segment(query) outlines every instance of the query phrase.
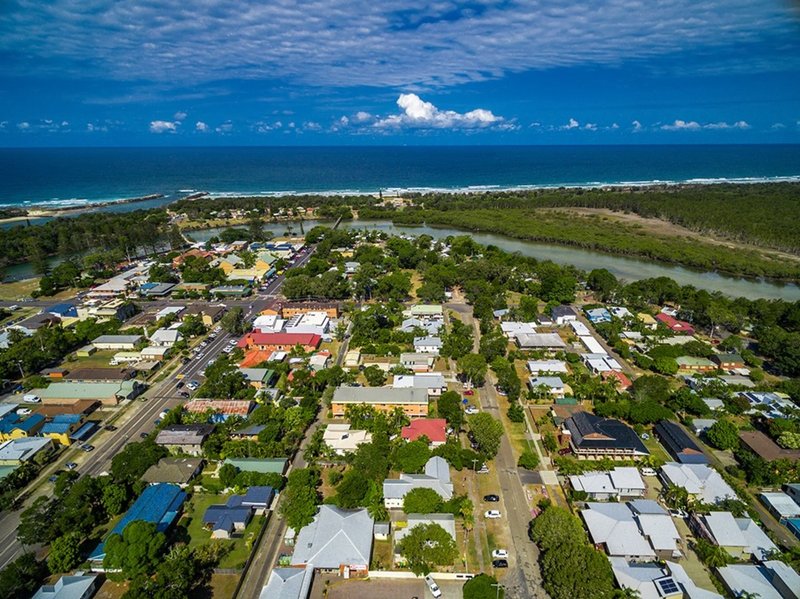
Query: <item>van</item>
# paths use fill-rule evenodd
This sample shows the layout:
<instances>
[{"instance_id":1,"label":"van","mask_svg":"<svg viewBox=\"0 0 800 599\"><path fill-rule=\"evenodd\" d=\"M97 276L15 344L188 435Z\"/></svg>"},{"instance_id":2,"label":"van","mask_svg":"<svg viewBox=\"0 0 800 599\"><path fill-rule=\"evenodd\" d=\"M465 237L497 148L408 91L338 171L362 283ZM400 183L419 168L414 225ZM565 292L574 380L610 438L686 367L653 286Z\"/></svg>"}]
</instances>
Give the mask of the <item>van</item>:
<instances>
[{"instance_id":1,"label":"van","mask_svg":"<svg viewBox=\"0 0 800 599\"><path fill-rule=\"evenodd\" d=\"M25 394L23 397L23 402L28 403L40 403L42 399L38 396L34 394Z\"/></svg>"},{"instance_id":2,"label":"van","mask_svg":"<svg viewBox=\"0 0 800 599\"><path fill-rule=\"evenodd\" d=\"M442 592L430 575L426 575L424 579L426 583L434 598L439 598L442 596Z\"/></svg>"}]
</instances>

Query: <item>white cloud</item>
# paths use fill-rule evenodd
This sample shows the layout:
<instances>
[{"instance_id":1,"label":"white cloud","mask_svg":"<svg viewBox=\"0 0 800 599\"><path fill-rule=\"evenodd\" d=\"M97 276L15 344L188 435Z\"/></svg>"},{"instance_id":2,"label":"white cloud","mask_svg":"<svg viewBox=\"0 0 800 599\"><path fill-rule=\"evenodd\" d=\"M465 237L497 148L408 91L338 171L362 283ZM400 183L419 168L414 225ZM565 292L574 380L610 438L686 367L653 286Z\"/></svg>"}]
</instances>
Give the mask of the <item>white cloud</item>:
<instances>
[{"instance_id":1,"label":"white cloud","mask_svg":"<svg viewBox=\"0 0 800 599\"><path fill-rule=\"evenodd\" d=\"M576 130L597 131L599 126L595 123L586 123L582 125L579 121L574 118L570 118L567 123L558 127L558 129L563 130Z\"/></svg>"},{"instance_id":2,"label":"white cloud","mask_svg":"<svg viewBox=\"0 0 800 599\"><path fill-rule=\"evenodd\" d=\"M402 109L401 113L377 119L371 126L375 128L382 129L411 128L416 129L477 129L494 128L511 129L516 127L502 117L493 114L490 110L478 108L464 113L460 113L452 110L441 110L431 103L423 100L418 95L411 93L399 95L396 104ZM350 121L344 117L340 121L344 126Z\"/></svg>"},{"instance_id":3,"label":"white cloud","mask_svg":"<svg viewBox=\"0 0 800 599\"><path fill-rule=\"evenodd\" d=\"M231 133L233 130L233 125L231 121L227 121L216 127L215 131L218 133L225 134Z\"/></svg>"},{"instance_id":4,"label":"white cloud","mask_svg":"<svg viewBox=\"0 0 800 599\"><path fill-rule=\"evenodd\" d=\"M639 120L633 120L631 124L632 124L634 133L635 132L639 132L644 128Z\"/></svg>"},{"instance_id":5,"label":"white cloud","mask_svg":"<svg viewBox=\"0 0 800 599\"><path fill-rule=\"evenodd\" d=\"M771 125L771 129L776 130L785 129L786 127L786 125L782 123L778 122Z\"/></svg>"},{"instance_id":6,"label":"white cloud","mask_svg":"<svg viewBox=\"0 0 800 599\"><path fill-rule=\"evenodd\" d=\"M619 128L619 127L618 123L614 122L610 127L611 130L618 130Z\"/></svg>"},{"instance_id":7,"label":"white cloud","mask_svg":"<svg viewBox=\"0 0 800 599\"><path fill-rule=\"evenodd\" d=\"M30 129L30 123L25 121L17 123L17 128L21 130L26 130Z\"/></svg>"},{"instance_id":8,"label":"white cloud","mask_svg":"<svg viewBox=\"0 0 800 599\"><path fill-rule=\"evenodd\" d=\"M172 133L176 132L179 124L178 122L158 120L150 122L149 128L150 132L159 134L167 132Z\"/></svg>"},{"instance_id":9,"label":"white cloud","mask_svg":"<svg viewBox=\"0 0 800 599\"><path fill-rule=\"evenodd\" d=\"M369 121L373 118L371 114L367 112L363 111L358 111L354 116L354 121L361 123Z\"/></svg>"},{"instance_id":10,"label":"white cloud","mask_svg":"<svg viewBox=\"0 0 800 599\"><path fill-rule=\"evenodd\" d=\"M579 122L575 119L574 118L570 118L568 123L560 127L561 129L566 130L576 129L580 127L580 126Z\"/></svg>"},{"instance_id":11,"label":"white cloud","mask_svg":"<svg viewBox=\"0 0 800 599\"><path fill-rule=\"evenodd\" d=\"M107 132L109 128L105 125L101 125L93 123L87 123L86 127L86 131L91 133L92 132Z\"/></svg>"},{"instance_id":12,"label":"white cloud","mask_svg":"<svg viewBox=\"0 0 800 599\"><path fill-rule=\"evenodd\" d=\"M196 131L204 133L210 131L209 127L206 123L201 121L197 121L195 125L195 129Z\"/></svg>"},{"instance_id":13,"label":"white cloud","mask_svg":"<svg viewBox=\"0 0 800 599\"><path fill-rule=\"evenodd\" d=\"M612 65L659 56L690 55L675 68L694 71L718 64L722 70L745 69L764 60L764 53L748 53L742 49L753 43L789 44L781 60L768 59L763 69L790 70L800 63L795 44L796 26L790 7L778 2L755 2L748 0L676 0L654 3L631 0L588 2L584 0L540 0L536 3L482 0L467 7L453 1L406 0L401 4L368 0L310 0L306 2L247 0L227 0L136 2L93 0L88 5L74 0L16 0L0 14L0 49L5 59L4 70L25 73L69 72L86 76L96 75L129 81L157 81L167 86L233 79L284 79L313 86L388 86L409 90L415 85L428 89L503 77L509 73L584 65Z\"/></svg>"},{"instance_id":14,"label":"white cloud","mask_svg":"<svg viewBox=\"0 0 800 599\"><path fill-rule=\"evenodd\" d=\"M188 115L185 111L179 111L174 114L173 118L177 121L181 121L185 120Z\"/></svg>"},{"instance_id":15,"label":"white cloud","mask_svg":"<svg viewBox=\"0 0 800 599\"><path fill-rule=\"evenodd\" d=\"M0 129L6 129L8 125L8 121L4 121L0 122Z\"/></svg>"},{"instance_id":16,"label":"white cloud","mask_svg":"<svg viewBox=\"0 0 800 599\"><path fill-rule=\"evenodd\" d=\"M676 119L673 123L660 125L660 129L667 131L686 131L713 130L726 130L735 129L744 130L752 128L746 121L741 120L733 123L729 123L722 121L702 124L696 121L687 121Z\"/></svg>"},{"instance_id":17,"label":"white cloud","mask_svg":"<svg viewBox=\"0 0 800 599\"><path fill-rule=\"evenodd\" d=\"M322 126L318 123L314 121L308 121L303 123L302 129L306 131L322 131Z\"/></svg>"}]
</instances>

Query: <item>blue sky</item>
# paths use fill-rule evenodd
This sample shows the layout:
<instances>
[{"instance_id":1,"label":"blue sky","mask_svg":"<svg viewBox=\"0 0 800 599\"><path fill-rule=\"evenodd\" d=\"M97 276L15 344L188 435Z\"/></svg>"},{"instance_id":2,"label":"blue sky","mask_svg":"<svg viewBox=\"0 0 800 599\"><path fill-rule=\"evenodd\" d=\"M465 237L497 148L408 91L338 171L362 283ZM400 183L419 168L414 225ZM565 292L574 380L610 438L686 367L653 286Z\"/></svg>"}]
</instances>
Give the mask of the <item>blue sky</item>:
<instances>
[{"instance_id":1,"label":"blue sky","mask_svg":"<svg viewBox=\"0 0 800 599\"><path fill-rule=\"evenodd\" d=\"M4 0L0 6L0 146L421 144L763 143L800 142L800 4L786 0L674 0L655 3L641 0L506 0L381 2L373 0L139 0Z\"/></svg>"}]
</instances>

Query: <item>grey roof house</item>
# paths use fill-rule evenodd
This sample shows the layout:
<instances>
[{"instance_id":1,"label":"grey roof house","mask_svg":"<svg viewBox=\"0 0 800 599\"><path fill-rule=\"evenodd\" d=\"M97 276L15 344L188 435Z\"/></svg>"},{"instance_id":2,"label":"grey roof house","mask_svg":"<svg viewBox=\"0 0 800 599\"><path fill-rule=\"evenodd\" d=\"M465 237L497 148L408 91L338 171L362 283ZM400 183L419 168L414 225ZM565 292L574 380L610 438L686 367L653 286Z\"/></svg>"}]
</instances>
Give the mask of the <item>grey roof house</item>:
<instances>
[{"instance_id":1,"label":"grey roof house","mask_svg":"<svg viewBox=\"0 0 800 599\"><path fill-rule=\"evenodd\" d=\"M416 488L429 488L435 491L445 500L451 499L453 494L453 485L451 481L448 463L442 458L434 455L425 465L424 474L401 474L399 479L385 479L383 483L384 504L387 509L402 509L406 493Z\"/></svg>"}]
</instances>

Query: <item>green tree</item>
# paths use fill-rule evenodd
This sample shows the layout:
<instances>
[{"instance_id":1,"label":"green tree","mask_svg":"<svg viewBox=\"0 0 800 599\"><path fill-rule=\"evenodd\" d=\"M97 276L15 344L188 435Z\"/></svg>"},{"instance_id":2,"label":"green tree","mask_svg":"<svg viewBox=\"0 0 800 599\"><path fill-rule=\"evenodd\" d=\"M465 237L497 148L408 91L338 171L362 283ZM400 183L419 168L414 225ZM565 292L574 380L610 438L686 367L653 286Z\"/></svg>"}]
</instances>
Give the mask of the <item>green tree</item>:
<instances>
[{"instance_id":1,"label":"green tree","mask_svg":"<svg viewBox=\"0 0 800 599\"><path fill-rule=\"evenodd\" d=\"M736 448L739 444L738 429L736 425L731 421L724 419L720 419L711 426L706 433L706 438L711 445L719 449L724 450Z\"/></svg>"},{"instance_id":2,"label":"green tree","mask_svg":"<svg viewBox=\"0 0 800 599\"><path fill-rule=\"evenodd\" d=\"M121 535L112 533L105 542L105 556L103 562L105 570L119 570L123 578L129 579L149 575L156 570L167 544L165 535L157 531L154 523L142 521L133 521L126 526Z\"/></svg>"},{"instance_id":3,"label":"green tree","mask_svg":"<svg viewBox=\"0 0 800 599\"><path fill-rule=\"evenodd\" d=\"M347 509L366 506L366 500L370 487L368 478L362 471L355 469L349 469L344 475L342 479L336 488L336 502L338 506Z\"/></svg>"},{"instance_id":4,"label":"green tree","mask_svg":"<svg viewBox=\"0 0 800 599\"><path fill-rule=\"evenodd\" d=\"M392 454L392 463L396 469L409 474L421 472L431 455L427 442L419 439L414 441L398 444Z\"/></svg>"},{"instance_id":5,"label":"green tree","mask_svg":"<svg viewBox=\"0 0 800 599\"><path fill-rule=\"evenodd\" d=\"M128 500L128 492L126 486L109 482L103 489L103 495L102 500L104 508L109 515L114 516L121 514L124 510Z\"/></svg>"},{"instance_id":6,"label":"green tree","mask_svg":"<svg viewBox=\"0 0 800 599\"><path fill-rule=\"evenodd\" d=\"M463 599L496 599L505 597L505 589L501 587L498 594L497 580L494 577L481 573L467 581L464 585L462 591Z\"/></svg>"},{"instance_id":7,"label":"green tree","mask_svg":"<svg viewBox=\"0 0 800 599\"><path fill-rule=\"evenodd\" d=\"M300 469L292 471L289 475L287 485L282 494L283 498L279 510L280 514L285 520L288 526L297 531L311 522L316 514L317 508L318 496L316 487L319 481L317 472L308 469Z\"/></svg>"},{"instance_id":8,"label":"green tree","mask_svg":"<svg viewBox=\"0 0 800 599\"><path fill-rule=\"evenodd\" d=\"M445 357L453 358L457 360L472 351L473 347L473 335L471 327L454 318L451 322L450 330L445 332L442 337L442 345L441 354Z\"/></svg>"},{"instance_id":9,"label":"green tree","mask_svg":"<svg viewBox=\"0 0 800 599\"><path fill-rule=\"evenodd\" d=\"M26 552L0 570L0 597L8 599L28 599L33 596L39 586L44 582L47 572L44 562L38 562L34 552Z\"/></svg>"},{"instance_id":10,"label":"green tree","mask_svg":"<svg viewBox=\"0 0 800 599\"><path fill-rule=\"evenodd\" d=\"M415 488L408 492L404 498L403 511L407 514L417 513L421 514L438 513L442 507L443 499L434 489L425 488Z\"/></svg>"},{"instance_id":11,"label":"green tree","mask_svg":"<svg viewBox=\"0 0 800 599\"><path fill-rule=\"evenodd\" d=\"M470 417L468 421L471 430L481 453L488 458L493 458L497 453L504 430L501 422L485 412L481 412Z\"/></svg>"},{"instance_id":12,"label":"green tree","mask_svg":"<svg viewBox=\"0 0 800 599\"><path fill-rule=\"evenodd\" d=\"M547 431L543 436L542 440L545 450L551 453L558 449L558 444L555 436L552 431Z\"/></svg>"},{"instance_id":13,"label":"green tree","mask_svg":"<svg viewBox=\"0 0 800 599\"><path fill-rule=\"evenodd\" d=\"M437 399L437 408L439 416L445 418L450 426L455 430L459 430L463 422L463 411L461 407L461 397L456 391L446 391Z\"/></svg>"},{"instance_id":14,"label":"green tree","mask_svg":"<svg viewBox=\"0 0 800 599\"><path fill-rule=\"evenodd\" d=\"M469 353L460 357L457 361L458 370L475 386L481 386L484 384L487 371L487 364L485 359L482 355Z\"/></svg>"},{"instance_id":15,"label":"green tree","mask_svg":"<svg viewBox=\"0 0 800 599\"><path fill-rule=\"evenodd\" d=\"M51 543L47 561L48 567L51 573L65 573L70 571L81 563L80 547L82 539L82 535L77 532L71 532L57 538Z\"/></svg>"},{"instance_id":16,"label":"green tree","mask_svg":"<svg viewBox=\"0 0 800 599\"><path fill-rule=\"evenodd\" d=\"M619 283L616 277L606 269L594 269L589 274L587 278L587 286L594 292L597 299L604 302L609 300L613 297L613 293L619 288Z\"/></svg>"},{"instance_id":17,"label":"green tree","mask_svg":"<svg viewBox=\"0 0 800 599\"><path fill-rule=\"evenodd\" d=\"M364 376L371 387L378 387L383 385L386 380L386 375L380 367L376 365L372 365L365 368L363 371Z\"/></svg>"},{"instance_id":18,"label":"green tree","mask_svg":"<svg viewBox=\"0 0 800 599\"><path fill-rule=\"evenodd\" d=\"M458 555L458 551L454 540L446 530L437 524L421 524L414 527L398 544L398 549L407 561L411 571L419 576L428 574L434 566L443 566L452 565Z\"/></svg>"},{"instance_id":19,"label":"green tree","mask_svg":"<svg viewBox=\"0 0 800 599\"><path fill-rule=\"evenodd\" d=\"M518 466L524 468L531 470L535 470L539 464L539 460L538 455L533 451L527 450L523 451L519 458L518 462Z\"/></svg>"},{"instance_id":20,"label":"green tree","mask_svg":"<svg viewBox=\"0 0 800 599\"><path fill-rule=\"evenodd\" d=\"M244 310L240 307L233 307L221 318L220 325L227 333L234 335L241 335L245 332L246 328L244 321Z\"/></svg>"},{"instance_id":21,"label":"green tree","mask_svg":"<svg viewBox=\"0 0 800 599\"><path fill-rule=\"evenodd\" d=\"M111 471L112 477L115 481L131 485L140 479L146 470L168 454L168 450L162 446L155 444L153 439L149 438L141 442L129 443L118 453L112 458Z\"/></svg>"},{"instance_id":22,"label":"green tree","mask_svg":"<svg viewBox=\"0 0 800 599\"><path fill-rule=\"evenodd\" d=\"M670 389L669 382L663 377L651 375L645 375L634 380L632 387L632 395L638 400L652 400L662 404L668 401L670 394Z\"/></svg>"},{"instance_id":23,"label":"green tree","mask_svg":"<svg viewBox=\"0 0 800 599\"><path fill-rule=\"evenodd\" d=\"M237 467L230 463L225 463L218 469L218 477L224 488L230 488L234 483L239 472Z\"/></svg>"}]
</instances>

